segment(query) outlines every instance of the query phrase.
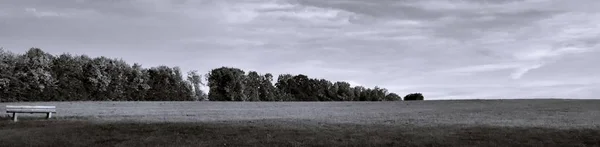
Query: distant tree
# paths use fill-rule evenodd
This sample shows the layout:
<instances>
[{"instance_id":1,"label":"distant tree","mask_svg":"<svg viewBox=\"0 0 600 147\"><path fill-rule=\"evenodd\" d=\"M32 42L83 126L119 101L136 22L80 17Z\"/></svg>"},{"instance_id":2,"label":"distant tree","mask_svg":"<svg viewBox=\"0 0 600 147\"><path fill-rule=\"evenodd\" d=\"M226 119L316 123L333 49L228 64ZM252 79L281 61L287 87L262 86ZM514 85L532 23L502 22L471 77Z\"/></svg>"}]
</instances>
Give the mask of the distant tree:
<instances>
[{"instance_id":1,"label":"distant tree","mask_svg":"<svg viewBox=\"0 0 600 147\"><path fill-rule=\"evenodd\" d=\"M311 94L314 94L309 89L310 82L308 77L305 75L300 74L300 75L295 76L288 80L288 81L290 85L290 94L292 94L296 100L297 101L315 101L316 99L316 97L312 97Z\"/></svg>"},{"instance_id":2,"label":"distant tree","mask_svg":"<svg viewBox=\"0 0 600 147\"><path fill-rule=\"evenodd\" d=\"M297 99L291 94L292 84L293 84L291 80L294 77L290 74L281 74L282 75L279 75L276 84L275 82L275 87L276 87L278 92L276 101L292 101Z\"/></svg>"},{"instance_id":3,"label":"distant tree","mask_svg":"<svg viewBox=\"0 0 600 147\"><path fill-rule=\"evenodd\" d=\"M361 86L357 86L353 88L355 95L356 93L356 98L355 96L354 101L365 101L367 96L366 96L365 92L367 90L363 87Z\"/></svg>"},{"instance_id":4,"label":"distant tree","mask_svg":"<svg viewBox=\"0 0 600 147\"><path fill-rule=\"evenodd\" d=\"M125 75L127 80L126 93L127 100L132 101L143 101L148 100L147 98L147 94L151 88L148 82L150 81L150 77L148 74L148 70L143 68L141 64L134 63L134 64L129 71Z\"/></svg>"},{"instance_id":5,"label":"distant tree","mask_svg":"<svg viewBox=\"0 0 600 147\"><path fill-rule=\"evenodd\" d=\"M240 69L236 68L224 67L213 69L207 74L209 90L209 100L214 101L242 101L246 99L244 92L245 87L244 87L246 76L244 71Z\"/></svg>"},{"instance_id":6,"label":"distant tree","mask_svg":"<svg viewBox=\"0 0 600 147\"><path fill-rule=\"evenodd\" d=\"M263 76L261 76L259 90L259 97L260 101L275 101L276 99L277 94L277 90L272 83L273 79L273 75L269 73L268 73Z\"/></svg>"},{"instance_id":7,"label":"distant tree","mask_svg":"<svg viewBox=\"0 0 600 147\"><path fill-rule=\"evenodd\" d=\"M420 93L413 93L406 95L404 98L405 101L422 100L424 100L424 96Z\"/></svg>"},{"instance_id":8,"label":"distant tree","mask_svg":"<svg viewBox=\"0 0 600 147\"><path fill-rule=\"evenodd\" d=\"M121 59L111 59L108 63L107 68L108 72L107 73L110 78L110 83L107 88L109 89L106 92L106 99L109 99L115 101L120 101L127 100L126 93L127 79L126 75L129 70L131 70L131 66Z\"/></svg>"},{"instance_id":9,"label":"distant tree","mask_svg":"<svg viewBox=\"0 0 600 147\"><path fill-rule=\"evenodd\" d=\"M30 48L25 54L18 57L16 61L16 65L14 71L15 77L20 80L21 85L17 86L18 91L24 93L18 93L16 97L20 97L20 100L33 101L44 101L51 100L51 98L44 95L46 92L50 92L56 83L56 79L52 77L51 70L53 56L44 52L38 48Z\"/></svg>"},{"instance_id":10,"label":"distant tree","mask_svg":"<svg viewBox=\"0 0 600 147\"><path fill-rule=\"evenodd\" d=\"M159 67L154 67L148 70L149 77L149 81L148 83L151 87L147 96L148 100L158 101L162 100L177 101L190 101L194 100L193 95L192 87L183 80L183 77L178 67L172 68L165 66L157 66Z\"/></svg>"},{"instance_id":11,"label":"distant tree","mask_svg":"<svg viewBox=\"0 0 600 147\"><path fill-rule=\"evenodd\" d=\"M18 93L23 93L19 91L23 89L17 89L16 85L23 85L20 80L16 78L15 71L16 61L17 55L16 55L11 52L3 50L5 49L0 48L0 102L6 102L17 101L16 97Z\"/></svg>"},{"instance_id":12,"label":"distant tree","mask_svg":"<svg viewBox=\"0 0 600 147\"><path fill-rule=\"evenodd\" d=\"M374 87L376 88L353 87L348 83L343 81L333 82L323 79L310 78L302 74L295 75L287 74L281 74L273 85L273 75L269 73L262 75L255 71L251 71L247 74L241 69L230 67L215 68L205 75L209 89L208 95L201 90L202 78L196 71L191 71L184 75L179 67L160 66L148 68L144 68L139 64L130 65L121 59L114 59L102 56L93 58L86 55L75 55L65 54L54 56L47 53L38 48L32 48L23 54L13 54L0 47L0 102L31 101L177 101L187 101L208 99L216 101L367 101L397 100L401 98L395 94L387 92L385 88Z\"/></svg>"},{"instance_id":13,"label":"distant tree","mask_svg":"<svg viewBox=\"0 0 600 147\"><path fill-rule=\"evenodd\" d=\"M90 96L86 89L84 73L84 69L83 68L86 63L81 57L74 57L69 54L63 54L57 57L56 57L52 64L52 74L54 78L55 76L57 81L56 85L56 89L54 91L54 100L61 101L69 101L88 100Z\"/></svg>"},{"instance_id":14,"label":"distant tree","mask_svg":"<svg viewBox=\"0 0 600 147\"><path fill-rule=\"evenodd\" d=\"M359 101L370 101L372 98L371 99L372 95L372 89L368 88L364 89L363 87L364 90L363 90L359 99Z\"/></svg>"},{"instance_id":15,"label":"distant tree","mask_svg":"<svg viewBox=\"0 0 600 147\"><path fill-rule=\"evenodd\" d=\"M260 75L255 71L249 71L245 83L245 88L244 93L246 96L244 97L248 98L244 101L259 101L260 99L260 89L262 80L261 79L262 76Z\"/></svg>"},{"instance_id":16,"label":"distant tree","mask_svg":"<svg viewBox=\"0 0 600 147\"><path fill-rule=\"evenodd\" d=\"M386 95L385 100L388 101L395 101L402 100L402 98L400 96L395 93L390 93Z\"/></svg>"},{"instance_id":17,"label":"distant tree","mask_svg":"<svg viewBox=\"0 0 600 147\"><path fill-rule=\"evenodd\" d=\"M207 96L200 88L201 85L204 85L204 83L202 83L202 80L201 75L198 74L196 70L188 72L187 80L193 85L194 92L193 93L195 99L198 100L203 100L207 99Z\"/></svg>"},{"instance_id":18,"label":"distant tree","mask_svg":"<svg viewBox=\"0 0 600 147\"><path fill-rule=\"evenodd\" d=\"M313 86L315 86L317 97L319 101L331 101L335 98L332 97L336 96L337 90L337 88L333 88L334 86L331 82L324 79L313 79L314 83L317 83Z\"/></svg>"},{"instance_id":19,"label":"distant tree","mask_svg":"<svg viewBox=\"0 0 600 147\"><path fill-rule=\"evenodd\" d=\"M386 95L388 94L388 90L384 88L381 88L377 86L375 86L372 90L370 94L370 101L382 101L384 100Z\"/></svg>"},{"instance_id":20,"label":"distant tree","mask_svg":"<svg viewBox=\"0 0 600 147\"><path fill-rule=\"evenodd\" d=\"M113 78L111 73L113 70L112 63L111 59L101 56L103 57L94 58L84 66L84 75L86 79L87 90L90 92L92 100L100 101L105 100L113 100L113 98L109 97L110 90L109 87L111 85Z\"/></svg>"}]
</instances>

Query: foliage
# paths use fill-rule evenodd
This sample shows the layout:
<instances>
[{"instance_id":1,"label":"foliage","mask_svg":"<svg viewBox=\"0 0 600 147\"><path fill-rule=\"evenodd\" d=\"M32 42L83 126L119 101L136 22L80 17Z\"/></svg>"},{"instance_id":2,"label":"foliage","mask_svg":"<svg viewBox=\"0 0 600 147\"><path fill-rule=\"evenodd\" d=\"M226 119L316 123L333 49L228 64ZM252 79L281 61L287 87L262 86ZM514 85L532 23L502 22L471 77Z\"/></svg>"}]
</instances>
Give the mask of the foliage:
<instances>
[{"instance_id":1,"label":"foliage","mask_svg":"<svg viewBox=\"0 0 600 147\"><path fill-rule=\"evenodd\" d=\"M247 75L243 70L229 67L222 67L212 70L207 76L210 89L209 93L211 100L216 101L394 101L401 100L401 97L394 93L388 93L387 89L376 87L372 89L366 89L360 86L352 87L348 82L337 82L333 83L324 79L314 79L302 74L297 75L285 74L279 75L274 87L271 83L273 76L269 73L262 75L254 71L250 71Z\"/></svg>"},{"instance_id":2,"label":"foliage","mask_svg":"<svg viewBox=\"0 0 600 147\"><path fill-rule=\"evenodd\" d=\"M29 101L196 101L200 100L223 101L392 101L401 100L401 97L394 93L389 93L387 89L378 87L366 88L359 86L352 87L349 83L340 81L334 82L323 79L315 79L302 74L295 75L287 74L280 74L274 84L274 76L270 73L262 74L255 71L246 72L240 69L231 67L222 67L210 70L205 76L207 81L206 85L202 82L202 76L196 71L189 71L186 76L178 67L159 66L148 68L136 63L131 65L120 59L113 59L105 57L98 57L92 58L85 55L72 55L67 53L55 56L47 53L38 48L32 48L23 54L14 54L0 48L0 102ZM202 86L208 86L209 90L208 94L201 90Z\"/></svg>"},{"instance_id":3,"label":"foliage","mask_svg":"<svg viewBox=\"0 0 600 147\"><path fill-rule=\"evenodd\" d=\"M244 92L245 72L239 69L235 68L225 67L214 69L207 74L209 91L209 100L214 101L242 101L246 99Z\"/></svg>"},{"instance_id":4,"label":"foliage","mask_svg":"<svg viewBox=\"0 0 600 147\"><path fill-rule=\"evenodd\" d=\"M38 48L32 48L24 54L20 55L0 49L0 102L29 101L173 101L194 100L194 94L193 83L198 81L186 81L183 77L179 68L162 66L147 69L138 64L130 65L119 59L112 59L104 57L91 58L85 55L77 56L65 54L54 56L44 52Z\"/></svg>"},{"instance_id":5,"label":"foliage","mask_svg":"<svg viewBox=\"0 0 600 147\"><path fill-rule=\"evenodd\" d=\"M200 89L200 85L204 85L204 83L202 83L202 80L201 75L198 74L197 71L189 71L188 74L187 78L191 85L192 83L194 91L193 94L193 96L195 100L199 100L200 101L204 100L208 100L208 95L207 95Z\"/></svg>"},{"instance_id":6,"label":"foliage","mask_svg":"<svg viewBox=\"0 0 600 147\"><path fill-rule=\"evenodd\" d=\"M409 101L420 100L424 100L424 96L420 93L413 93L406 95L404 98L405 101Z\"/></svg>"}]
</instances>

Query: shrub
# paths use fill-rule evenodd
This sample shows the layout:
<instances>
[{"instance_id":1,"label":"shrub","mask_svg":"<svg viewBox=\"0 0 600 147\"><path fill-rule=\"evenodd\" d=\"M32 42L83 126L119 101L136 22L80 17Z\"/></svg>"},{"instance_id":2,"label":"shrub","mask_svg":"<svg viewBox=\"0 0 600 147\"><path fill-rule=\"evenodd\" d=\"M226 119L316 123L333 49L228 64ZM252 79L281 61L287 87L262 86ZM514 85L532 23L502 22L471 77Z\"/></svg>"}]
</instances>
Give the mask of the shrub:
<instances>
[{"instance_id":1,"label":"shrub","mask_svg":"<svg viewBox=\"0 0 600 147\"><path fill-rule=\"evenodd\" d=\"M413 93L406 95L404 98L405 101L422 100L424 100L424 96L420 93Z\"/></svg>"}]
</instances>

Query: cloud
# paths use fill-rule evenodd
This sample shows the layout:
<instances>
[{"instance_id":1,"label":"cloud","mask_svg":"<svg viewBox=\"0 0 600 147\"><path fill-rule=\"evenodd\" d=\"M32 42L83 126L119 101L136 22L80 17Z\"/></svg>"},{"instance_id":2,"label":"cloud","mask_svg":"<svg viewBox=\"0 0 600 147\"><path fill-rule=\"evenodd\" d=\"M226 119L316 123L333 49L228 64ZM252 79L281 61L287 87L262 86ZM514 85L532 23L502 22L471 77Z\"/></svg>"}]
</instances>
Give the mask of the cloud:
<instances>
[{"instance_id":1,"label":"cloud","mask_svg":"<svg viewBox=\"0 0 600 147\"><path fill-rule=\"evenodd\" d=\"M297 25L300 24L309 24L332 25L343 25L348 24L351 19L358 17L354 13L337 9L332 9L308 6L290 3L286 3L279 1L269 1L265 3L247 2L238 2L234 3L226 2L220 3L219 5L224 16L223 22L236 24L245 23L261 24L261 22L269 22L268 26L280 23L287 24L286 22L292 22Z\"/></svg>"},{"instance_id":2,"label":"cloud","mask_svg":"<svg viewBox=\"0 0 600 147\"><path fill-rule=\"evenodd\" d=\"M25 11L37 17L55 17L66 16L66 14L56 13L58 12L46 11L37 11L37 9L35 8L26 8Z\"/></svg>"},{"instance_id":3,"label":"cloud","mask_svg":"<svg viewBox=\"0 0 600 147\"><path fill-rule=\"evenodd\" d=\"M430 98L499 97L520 94L524 96L586 96L594 93L583 91L597 88L591 83L582 83L576 87L581 94L575 94L565 87L573 77L580 77L582 81L593 79L598 70L591 68L595 62L600 62L597 58L600 45L599 11L600 1L592 0L563 1L559 0L517 0L505 1L449 0L370 1L366 0L338 1L306 0L299 1L291 0L204 0L200 1L152 0L97 1L87 0L57 0L52 2L40 0L0 1L0 16L4 21L0 23L0 43L7 49L17 52L36 46L53 53L69 52L97 56L123 57L126 61L143 63L145 67L163 64L181 66L183 70L198 70L202 72L221 66L232 66L276 75L284 73L302 74L334 81L345 80L368 87L380 86L402 95L409 92L423 92ZM555 78L552 84L531 84L522 89L516 87Z\"/></svg>"},{"instance_id":4,"label":"cloud","mask_svg":"<svg viewBox=\"0 0 600 147\"><path fill-rule=\"evenodd\" d=\"M40 18L48 18L46 17L55 18L65 18L80 17L85 16L90 17L95 14L95 12L88 10L69 9L57 10L41 10L37 8L29 8L29 7L24 9L25 12L30 15Z\"/></svg>"},{"instance_id":5,"label":"cloud","mask_svg":"<svg viewBox=\"0 0 600 147\"><path fill-rule=\"evenodd\" d=\"M542 64L536 64L534 65L523 67L518 68L516 71L511 74L511 77L514 79L518 79L522 77L522 76L531 70L539 68L543 66Z\"/></svg>"},{"instance_id":6,"label":"cloud","mask_svg":"<svg viewBox=\"0 0 600 147\"><path fill-rule=\"evenodd\" d=\"M479 65L463 67L452 69L440 71L440 72L447 73L468 73L483 72L487 72L501 70L518 68L522 66L518 64L486 64L484 65Z\"/></svg>"},{"instance_id":7,"label":"cloud","mask_svg":"<svg viewBox=\"0 0 600 147\"><path fill-rule=\"evenodd\" d=\"M463 75L467 75L472 76L472 75L484 72L493 72L505 70L513 70L513 72L509 75L513 79L518 79L522 77L524 75L531 70L539 68L543 66L543 63L533 63L535 64L528 63L524 63L515 62L511 63L491 64L476 65L463 67L462 67L443 70L437 71L438 73L443 74Z\"/></svg>"}]
</instances>

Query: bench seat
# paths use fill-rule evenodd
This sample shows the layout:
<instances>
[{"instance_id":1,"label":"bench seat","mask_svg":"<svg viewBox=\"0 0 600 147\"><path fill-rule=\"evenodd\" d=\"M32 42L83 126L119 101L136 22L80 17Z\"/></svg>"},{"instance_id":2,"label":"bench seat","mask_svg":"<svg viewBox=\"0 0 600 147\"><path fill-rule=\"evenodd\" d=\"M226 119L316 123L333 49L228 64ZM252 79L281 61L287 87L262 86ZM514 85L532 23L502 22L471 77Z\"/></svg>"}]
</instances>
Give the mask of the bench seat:
<instances>
[{"instance_id":1,"label":"bench seat","mask_svg":"<svg viewBox=\"0 0 600 147\"><path fill-rule=\"evenodd\" d=\"M7 113L11 113L13 114L12 118L16 123L17 119L17 114L20 113L46 113L47 115L46 119L50 119L52 115L52 113L56 113L56 107L54 106L6 106L6 111Z\"/></svg>"},{"instance_id":2,"label":"bench seat","mask_svg":"<svg viewBox=\"0 0 600 147\"><path fill-rule=\"evenodd\" d=\"M56 111L55 110L41 109L7 109L6 112L9 113L56 113Z\"/></svg>"}]
</instances>

